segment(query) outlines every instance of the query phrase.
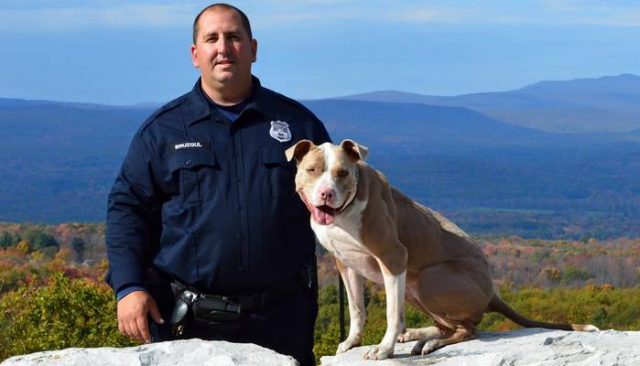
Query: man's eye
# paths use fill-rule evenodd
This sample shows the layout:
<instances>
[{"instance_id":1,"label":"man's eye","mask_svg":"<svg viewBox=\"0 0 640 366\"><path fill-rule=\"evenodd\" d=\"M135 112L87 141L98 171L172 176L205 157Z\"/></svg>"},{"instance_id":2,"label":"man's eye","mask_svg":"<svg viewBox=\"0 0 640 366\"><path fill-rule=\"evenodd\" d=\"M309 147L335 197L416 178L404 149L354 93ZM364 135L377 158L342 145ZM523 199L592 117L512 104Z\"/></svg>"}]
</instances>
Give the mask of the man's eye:
<instances>
[{"instance_id":1,"label":"man's eye","mask_svg":"<svg viewBox=\"0 0 640 366\"><path fill-rule=\"evenodd\" d=\"M316 169L314 168L308 168L307 167L306 172L311 175L315 174Z\"/></svg>"}]
</instances>

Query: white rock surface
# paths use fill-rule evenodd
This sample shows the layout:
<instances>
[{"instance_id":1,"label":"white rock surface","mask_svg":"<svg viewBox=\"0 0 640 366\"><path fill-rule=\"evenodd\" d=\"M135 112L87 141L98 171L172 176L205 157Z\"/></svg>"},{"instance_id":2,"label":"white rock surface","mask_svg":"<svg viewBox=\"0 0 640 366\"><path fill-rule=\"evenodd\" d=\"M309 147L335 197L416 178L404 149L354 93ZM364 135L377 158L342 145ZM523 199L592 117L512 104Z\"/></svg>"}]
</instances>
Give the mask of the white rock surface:
<instances>
[{"instance_id":1,"label":"white rock surface","mask_svg":"<svg viewBox=\"0 0 640 366\"><path fill-rule=\"evenodd\" d=\"M2 366L52 365L81 366L165 366L171 365L190 366L294 366L298 365L297 361L293 358L253 344L239 344L221 341L205 341L197 339L155 343L136 347L120 348L71 348L62 350L41 352L9 358L0 364Z\"/></svg>"},{"instance_id":2,"label":"white rock surface","mask_svg":"<svg viewBox=\"0 0 640 366\"><path fill-rule=\"evenodd\" d=\"M640 332L626 332L610 330L597 332L572 332L538 329L523 329L509 332L482 332L478 339L447 346L426 356L411 356L410 352L415 342L396 345L394 358L381 361L362 360L362 356L369 347L358 347L338 356L326 356L321 358L321 366L387 366L424 365L447 366L510 366L525 365L564 366L573 365L588 366L592 365L613 366L640 365Z\"/></svg>"}]
</instances>

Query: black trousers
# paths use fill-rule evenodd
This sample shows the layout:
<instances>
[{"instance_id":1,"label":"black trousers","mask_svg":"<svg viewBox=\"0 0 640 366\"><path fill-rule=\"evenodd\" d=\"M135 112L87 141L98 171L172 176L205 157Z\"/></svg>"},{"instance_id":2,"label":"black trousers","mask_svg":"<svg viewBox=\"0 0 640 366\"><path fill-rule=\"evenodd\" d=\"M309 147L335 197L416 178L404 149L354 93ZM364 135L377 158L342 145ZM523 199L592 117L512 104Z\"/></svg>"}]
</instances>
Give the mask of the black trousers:
<instances>
[{"instance_id":1,"label":"black trousers","mask_svg":"<svg viewBox=\"0 0 640 366\"><path fill-rule=\"evenodd\" d=\"M279 353L292 356L303 366L315 366L315 358L313 353L314 337L314 326L318 311L317 296L317 288L311 289L302 287L293 294L270 304L266 307L243 317L232 330L198 323L189 317L186 322L183 334L177 338L171 334L171 325L157 325L150 319L150 331L154 342L181 339L199 338L206 340L222 340L238 343L253 343L273 350ZM152 295L157 302L164 320L168 323L175 301L169 286L158 286L152 291Z\"/></svg>"}]
</instances>

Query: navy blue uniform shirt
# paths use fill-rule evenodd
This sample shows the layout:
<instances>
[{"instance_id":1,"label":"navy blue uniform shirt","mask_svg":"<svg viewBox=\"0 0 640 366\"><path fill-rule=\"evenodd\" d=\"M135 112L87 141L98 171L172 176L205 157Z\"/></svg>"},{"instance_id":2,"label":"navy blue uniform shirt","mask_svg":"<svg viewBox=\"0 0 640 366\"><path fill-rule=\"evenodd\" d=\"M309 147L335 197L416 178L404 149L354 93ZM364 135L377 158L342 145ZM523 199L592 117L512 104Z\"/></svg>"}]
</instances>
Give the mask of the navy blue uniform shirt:
<instances>
[{"instance_id":1,"label":"navy blue uniform shirt","mask_svg":"<svg viewBox=\"0 0 640 366\"><path fill-rule=\"evenodd\" d=\"M134 286L149 287L146 270L152 264L165 273L204 292L230 294L264 290L296 275L314 257L315 239L309 223L309 213L295 192L295 162L286 162L285 150L301 139L309 139L318 144L329 141L328 133L322 123L301 104L261 86L254 76L252 96L233 124L209 103L198 82L192 91L165 105L147 119L134 136L119 174L109 195L106 238L109 263L107 281L115 291Z\"/></svg>"}]
</instances>

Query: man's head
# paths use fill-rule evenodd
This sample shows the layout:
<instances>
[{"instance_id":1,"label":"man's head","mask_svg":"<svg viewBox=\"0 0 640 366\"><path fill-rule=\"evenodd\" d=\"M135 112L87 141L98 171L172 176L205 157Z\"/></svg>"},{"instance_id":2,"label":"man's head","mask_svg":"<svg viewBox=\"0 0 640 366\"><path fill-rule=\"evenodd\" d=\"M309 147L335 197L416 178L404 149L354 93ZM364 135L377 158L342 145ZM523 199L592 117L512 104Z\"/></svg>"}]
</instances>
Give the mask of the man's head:
<instances>
[{"instance_id":1,"label":"man's head","mask_svg":"<svg viewBox=\"0 0 640 366\"><path fill-rule=\"evenodd\" d=\"M201 11L195 18L193 28L193 39L194 43L191 48L192 59L194 66L200 69L202 80L202 86L206 93L217 102L216 97L222 98L224 104L225 99L233 100L237 97L246 97L251 88L251 64L256 61L257 49L257 42L252 37L250 24L246 15L237 8L227 4L220 3L211 5Z\"/></svg>"},{"instance_id":2,"label":"man's head","mask_svg":"<svg viewBox=\"0 0 640 366\"><path fill-rule=\"evenodd\" d=\"M229 4L223 3L217 3L208 6L201 11L195 18L193 24L193 33L192 31L193 44L196 44L197 39L199 30L198 23L200 18L203 13L215 7L218 7L236 11L240 16L242 24L250 39L254 39L253 38L250 22L246 14L236 7Z\"/></svg>"}]
</instances>

